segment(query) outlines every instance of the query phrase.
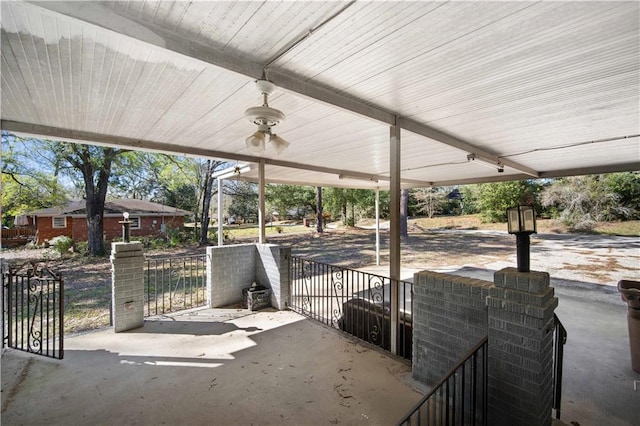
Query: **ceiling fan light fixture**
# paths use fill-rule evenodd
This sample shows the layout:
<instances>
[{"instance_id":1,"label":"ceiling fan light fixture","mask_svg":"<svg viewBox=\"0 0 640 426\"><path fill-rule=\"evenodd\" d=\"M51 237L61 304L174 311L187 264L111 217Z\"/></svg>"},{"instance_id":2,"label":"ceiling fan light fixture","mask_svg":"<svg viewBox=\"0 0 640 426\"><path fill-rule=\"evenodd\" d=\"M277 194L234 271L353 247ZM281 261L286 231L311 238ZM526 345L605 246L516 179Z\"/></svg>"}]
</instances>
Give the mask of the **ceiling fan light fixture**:
<instances>
[{"instance_id":1,"label":"ceiling fan light fixture","mask_svg":"<svg viewBox=\"0 0 640 426\"><path fill-rule=\"evenodd\" d=\"M274 108L267 106L260 106L258 107L254 107L248 108L245 112L245 117L251 122L257 125L263 125L274 126L278 124L285 119L285 115L280 111Z\"/></svg>"},{"instance_id":2,"label":"ceiling fan light fixture","mask_svg":"<svg viewBox=\"0 0 640 426\"><path fill-rule=\"evenodd\" d=\"M270 139L270 141L273 147L277 154L280 154L291 144L285 140L277 135L273 134Z\"/></svg>"},{"instance_id":3,"label":"ceiling fan light fixture","mask_svg":"<svg viewBox=\"0 0 640 426\"><path fill-rule=\"evenodd\" d=\"M260 153L264 151L265 147L265 136L266 138L265 131L259 130L254 133L248 137L247 137L245 141L247 149L252 152L256 153Z\"/></svg>"},{"instance_id":4,"label":"ceiling fan light fixture","mask_svg":"<svg viewBox=\"0 0 640 426\"><path fill-rule=\"evenodd\" d=\"M271 127L278 125L281 121L285 120L285 115L279 110L272 108L268 105L268 95L272 94L275 90L275 85L271 82L267 80L257 80L256 86L263 96L263 105L261 106L248 108L244 114L249 121L258 126L258 131L245 139L247 149L254 153L260 153L264 152L265 148L266 135L269 135L269 140L277 154L282 153L289 145L289 143L275 134L271 134Z\"/></svg>"}]
</instances>

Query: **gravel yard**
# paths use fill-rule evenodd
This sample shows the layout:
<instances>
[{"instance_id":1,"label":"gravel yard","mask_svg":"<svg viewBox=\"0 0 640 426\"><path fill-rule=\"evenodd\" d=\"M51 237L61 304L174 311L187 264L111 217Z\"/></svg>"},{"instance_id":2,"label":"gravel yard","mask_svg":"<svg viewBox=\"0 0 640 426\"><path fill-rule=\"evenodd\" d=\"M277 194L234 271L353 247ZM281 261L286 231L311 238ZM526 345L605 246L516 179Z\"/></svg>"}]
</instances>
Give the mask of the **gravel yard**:
<instances>
[{"instance_id":1,"label":"gravel yard","mask_svg":"<svg viewBox=\"0 0 640 426\"><path fill-rule=\"evenodd\" d=\"M640 239L632 237L618 237L594 235L541 233L531 236L531 269L550 272L552 277L597 284L605 286L615 286L620 279L640 279ZM487 230L427 230L412 226L409 236L402 241L402 263L405 268L438 270L467 267L495 270L516 265L515 237L503 231ZM1 256L11 264L18 264L28 260L44 260L52 269L60 271L65 281L65 332L70 333L108 326L111 291L111 268L109 257L93 258L75 255L62 257L51 249L19 249L2 251ZM354 269L375 265L375 231L371 229L331 229L321 235L311 231L299 234L282 234L269 237L269 242L291 246L293 255ZM152 257L175 256L204 253L205 248L190 246L184 248L160 251L150 251L146 254ZM381 265L388 265L388 230L383 230L381 237ZM242 243L246 240L237 240L233 243Z\"/></svg>"}]
</instances>

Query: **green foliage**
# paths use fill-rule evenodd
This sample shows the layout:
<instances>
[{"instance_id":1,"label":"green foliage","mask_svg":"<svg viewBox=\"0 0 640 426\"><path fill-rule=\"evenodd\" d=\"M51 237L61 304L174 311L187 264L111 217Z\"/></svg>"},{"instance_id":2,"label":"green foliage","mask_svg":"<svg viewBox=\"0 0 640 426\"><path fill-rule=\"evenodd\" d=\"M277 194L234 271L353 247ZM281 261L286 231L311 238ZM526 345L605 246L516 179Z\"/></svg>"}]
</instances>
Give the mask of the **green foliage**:
<instances>
[{"instance_id":1,"label":"green foliage","mask_svg":"<svg viewBox=\"0 0 640 426\"><path fill-rule=\"evenodd\" d=\"M283 227L278 225L278 226L275 227L276 232L280 234L281 233L282 233L284 229Z\"/></svg>"},{"instance_id":2,"label":"green foliage","mask_svg":"<svg viewBox=\"0 0 640 426\"><path fill-rule=\"evenodd\" d=\"M73 245L73 241L70 237L66 236L59 236L52 238L49 242L50 246L56 251L61 254L67 253Z\"/></svg>"},{"instance_id":3,"label":"green foliage","mask_svg":"<svg viewBox=\"0 0 640 426\"><path fill-rule=\"evenodd\" d=\"M226 182L225 193L231 196L231 203L226 212L231 216L235 217L237 221L241 218L257 220L258 212L258 200L257 185L251 182L237 181Z\"/></svg>"},{"instance_id":4,"label":"green foliage","mask_svg":"<svg viewBox=\"0 0 640 426\"><path fill-rule=\"evenodd\" d=\"M633 172L627 172L623 173L614 173L603 176L603 179L609 190L616 194L619 205L624 210L615 210L611 212L613 219L640 219L640 174Z\"/></svg>"},{"instance_id":5,"label":"green foliage","mask_svg":"<svg viewBox=\"0 0 640 426\"><path fill-rule=\"evenodd\" d=\"M74 248L74 252L75 252L82 255L88 255L88 245L87 241L76 241L78 242L74 242L73 246Z\"/></svg>"},{"instance_id":6,"label":"green foliage","mask_svg":"<svg viewBox=\"0 0 640 426\"><path fill-rule=\"evenodd\" d=\"M27 214L39 209L63 205L66 201L66 195L64 189L54 178L43 173L36 173L35 177L24 175L14 178L6 174L2 174L2 224L11 227L16 216Z\"/></svg>"},{"instance_id":7,"label":"green foliage","mask_svg":"<svg viewBox=\"0 0 640 426\"><path fill-rule=\"evenodd\" d=\"M480 190L481 186L477 184L471 184L469 185L460 186L459 189L463 197L462 202L462 214L475 214L480 213Z\"/></svg>"},{"instance_id":8,"label":"green foliage","mask_svg":"<svg viewBox=\"0 0 640 426\"><path fill-rule=\"evenodd\" d=\"M559 212L559 218L570 230L579 231L589 231L593 229L598 221L606 221L621 217L628 217L632 213L630 208L620 204L620 196L609 186L607 177L595 175L581 176L558 179L542 193L542 204L554 208Z\"/></svg>"},{"instance_id":9,"label":"green foliage","mask_svg":"<svg viewBox=\"0 0 640 426\"><path fill-rule=\"evenodd\" d=\"M375 191L362 189L332 188L325 188L323 198L324 210L330 213L332 217L336 218L341 217L344 224L348 226L353 226L361 217L373 217L375 214ZM381 217L388 215L389 193L386 191L380 191L380 197Z\"/></svg>"},{"instance_id":10,"label":"green foliage","mask_svg":"<svg viewBox=\"0 0 640 426\"><path fill-rule=\"evenodd\" d=\"M298 209L302 210L303 214L307 211L315 211L316 207L316 187L293 185L270 184L265 187L265 197L270 209L277 211L281 218L285 217L288 211L294 209Z\"/></svg>"},{"instance_id":11,"label":"green foliage","mask_svg":"<svg viewBox=\"0 0 640 426\"><path fill-rule=\"evenodd\" d=\"M536 203L536 198L542 187L541 184L535 181L512 181L505 182L481 184L479 190L480 194L478 206L484 220L491 222L502 222L506 221L506 213L507 209L521 204L533 204L537 212L540 212L540 205Z\"/></svg>"},{"instance_id":12,"label":"green foliage","mask_svg":"<svg viewBox=\"0 0 640 426\"><path fill-rule=\"evenodd\" d=\"M42 166L47 163L34 156L39 154L43 144L39 141L17 137L2 131L2 224L11 227L16 216L26 214L38 209L62 205L66 202L67 192L55 174Z\"/></svg>"},{"instance_id":13,"label":"green foliage","mask_svg":"<svg viewBox=\"0 0 640 426\"><path fill-rule=\"evenodd\" d=\"M192 235L188 231L184 229L174 228L170 228L167 232L167 239L169 247L176 247L193 240Z\"/></svg>"}]
</instances>

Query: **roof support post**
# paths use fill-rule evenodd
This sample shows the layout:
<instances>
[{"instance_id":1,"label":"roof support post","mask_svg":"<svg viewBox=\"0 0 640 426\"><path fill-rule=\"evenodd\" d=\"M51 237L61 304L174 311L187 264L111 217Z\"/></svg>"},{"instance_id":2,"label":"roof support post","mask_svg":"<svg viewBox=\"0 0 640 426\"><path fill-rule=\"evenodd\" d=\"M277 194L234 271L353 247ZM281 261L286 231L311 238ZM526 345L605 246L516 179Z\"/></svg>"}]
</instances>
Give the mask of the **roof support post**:
<instances>
[{"instance_id":1,"label":"roof support post","mask_svg":"<svg viewBox=\"0 0 640 426\"><path fill-rule=\"evenodd\" d=\"M259 191L258 196L258 211L259 233L259 243L263 245L266 241L265 218L265 162L263 158L261 158L258 164Z\"/></svg>"},{"instance_id":2,"label":"roof support post","mask_svg":"<svg viewBox=\"0 0 640 426\"><path fill-rule=\"evenodd\" d=\"M400 278L400 206L401 178L401 130L399 126L394 125L390 127L390 239L389 243L390 247L390 289L391 315L390 346L392 354L397 354L398 317L399 305L398 282Z\"/></svg>"},{"instance_id":3,"label":"roof support post","mask_svg":"<svg viewBox=\"0 0 640 426\"><path fill-rule=\"evenodd\" d=\"M222 182L223 180L218 177L217 179L218 191L217 197L218 205L217 211L218 229L217 236L218 234L218 246L223 246L224 239L223 234L223 193L222 186L223 188Z\"/></svg>"},{"instance_id":4,"label":"roof support post","mask_svg":"<svg viewBox=\"0 0 640 426\"><path fill-rule=\"evenodd\" d=\"M376 265L379 266L380 264L380 207L380 201L379 192L380 192L379 188L376 188L375 197L375 216L376 238L375 246L376 248Z\"/></svg>"}]
</instances>

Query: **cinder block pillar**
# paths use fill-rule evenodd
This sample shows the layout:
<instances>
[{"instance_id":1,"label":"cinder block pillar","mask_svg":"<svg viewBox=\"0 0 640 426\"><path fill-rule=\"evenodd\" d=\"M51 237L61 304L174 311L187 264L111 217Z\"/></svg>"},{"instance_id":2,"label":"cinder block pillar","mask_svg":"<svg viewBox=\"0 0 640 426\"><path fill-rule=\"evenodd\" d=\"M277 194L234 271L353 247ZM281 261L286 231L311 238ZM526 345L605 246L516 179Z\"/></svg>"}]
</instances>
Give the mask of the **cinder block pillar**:
<instances>
[{"instance_id":1,"label":"cinder block pillar","mask_svg":"<svg viewBox=\"0 0 640 426\"><path fill-rule=\"evenodd\" d=\"M489 424L502 425L551 425L553 348L554 311L559 303L550 284L549 273L539 272L520 273L516 268L506 268L494 274L494 287L489 290L488 304L489 388Z\"/></svg>"},{"instance_id":2,"label":"cinder block pillar","mask_svg":"<svg viewBox=\"0 0 640 426\"><path fill-rule=\"evenodd\" d=\"M144 301L144 260L141 242L123 243L112 243L111 261L112 265L112 307L114 331L119 332L141 327L144 323L143 305Z\"/></svg>"}]
</instances>

